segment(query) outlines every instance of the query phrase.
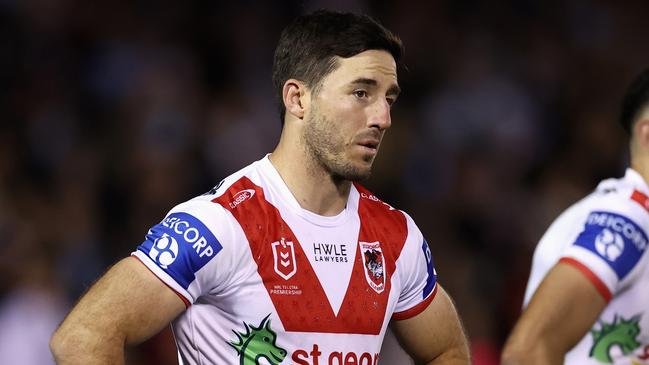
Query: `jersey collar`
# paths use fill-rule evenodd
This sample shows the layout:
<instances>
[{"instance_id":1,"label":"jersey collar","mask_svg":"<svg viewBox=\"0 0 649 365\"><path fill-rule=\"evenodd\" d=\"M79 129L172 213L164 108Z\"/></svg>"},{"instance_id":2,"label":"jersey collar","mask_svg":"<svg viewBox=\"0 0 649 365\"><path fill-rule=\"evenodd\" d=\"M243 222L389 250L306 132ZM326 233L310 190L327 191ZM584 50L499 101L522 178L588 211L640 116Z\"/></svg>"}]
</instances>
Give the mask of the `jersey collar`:
<instances>
[{"instance_id":1,"label":"jersey collar","mask_svg":"<svg viewBox=\"0 0 649 365\"><path fill-rule=\"evenodd\" d=\"M644 179L638 172L633 169L629 167L625 170L624 180L628 181L634 188L638 190L647 195L649 195L649 187Z\"/></svg>"},{"instance_id":2,"label":"jersey collar","mask_svg":"<svg viewBox=\"0 0 649 365\"><path fill-rule=\"evenodd\" d=\"M281 203L285 204L291 211L306 220L314 224L321 226L338 226L345 223L352 214L357 211L358 201L360 196L354 184L352 184L346 207L340 213L335 216L325 216L319 215L302 208L284 181L279 173L270 161L269 154L259 161L260 170L265 177L269 180L269 184L274 193L279 195Z\"/></svg>"}]
</instances>

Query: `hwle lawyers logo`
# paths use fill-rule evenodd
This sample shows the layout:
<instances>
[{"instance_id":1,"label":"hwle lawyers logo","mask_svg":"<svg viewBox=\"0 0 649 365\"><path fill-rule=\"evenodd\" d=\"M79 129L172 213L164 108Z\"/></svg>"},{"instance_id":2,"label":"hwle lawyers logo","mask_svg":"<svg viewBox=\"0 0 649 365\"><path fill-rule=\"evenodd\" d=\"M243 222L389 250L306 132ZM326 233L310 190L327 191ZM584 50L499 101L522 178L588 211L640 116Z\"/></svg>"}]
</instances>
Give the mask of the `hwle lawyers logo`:
<instances>
[{"instance_id":1,"label":"hwle lawyers logo","mask_svg":"<svg viewBox=\"0 0 649 365\"><path fill-rule=\"evenodd\" d=\"M313 244L314 260L324 262L339 262L344 263L348 262L347 253L347 245L343 244L314 243Z\"/></svg>"},{"instance_id":2,"label":"hwle lawyers logo","mask_svg":"<svg viewBox=\"0 0 649 365\"><path fill-rule=\"evenodd\" d=\"M274 270L278 275L288 281L297 271L294 244L292 241L287 241L283 236L280 240L271 243L274 259Z\"/></svg>"}]
</instances>

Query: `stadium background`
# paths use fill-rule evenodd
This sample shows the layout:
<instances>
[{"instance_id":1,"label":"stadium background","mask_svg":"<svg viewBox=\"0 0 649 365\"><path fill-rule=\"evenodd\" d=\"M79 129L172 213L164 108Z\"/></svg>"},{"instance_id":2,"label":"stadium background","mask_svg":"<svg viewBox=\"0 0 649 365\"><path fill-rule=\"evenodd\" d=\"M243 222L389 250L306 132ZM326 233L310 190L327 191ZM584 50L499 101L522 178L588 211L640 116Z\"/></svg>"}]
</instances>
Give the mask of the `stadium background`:
<instances>
[{"instance_id":1,"label":"stadium background","mask_svg":"<svg viewBox=\"0 0 649 365\"><path fill-rule=\"evenodd\" d=\"M402 38L406 46L405 69L399 75L403 93L393 112L393 126L385 138L372 179L365 184L380 197L414 216L431 245L442 284L454 296L472 342L475 364L495 364L501 346L519 311L534 245L551 220L564 208L591 190L601 178L622 175L627 162L625 136L616 121L621 93L632 76L649 63L649 3L596 0L556 1L344 1L156 1L0 0L0 363L48 364L47 337L73 302L110 264L125 256L141 242L148 228L158 222L173 205L208 190L225 176L273 149L280 129L270 81L271 55L280 31L294 16L318 8L363 11L376 17ZM176 358L167 332L130 352L129 364L173 364Z\"/></svg>"}]
</instances>

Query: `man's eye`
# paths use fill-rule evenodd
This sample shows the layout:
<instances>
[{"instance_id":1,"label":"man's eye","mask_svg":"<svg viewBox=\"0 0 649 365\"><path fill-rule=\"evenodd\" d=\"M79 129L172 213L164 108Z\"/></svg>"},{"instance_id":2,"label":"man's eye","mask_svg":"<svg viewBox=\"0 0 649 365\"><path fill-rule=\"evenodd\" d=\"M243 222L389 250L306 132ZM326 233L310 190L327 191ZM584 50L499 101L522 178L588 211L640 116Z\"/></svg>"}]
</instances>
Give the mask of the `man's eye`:
<instances>
[{"instance_id":1,"label":"man's eye","mask_svg":"<svg viewBox=\"0 0 649 365\"><path fill-rule=\"evenodd\" d=\"M354 95L359 98L365 98L369 95L368 94L365 90L358 90L353 92Z\"/></svg>"}]
</instances>

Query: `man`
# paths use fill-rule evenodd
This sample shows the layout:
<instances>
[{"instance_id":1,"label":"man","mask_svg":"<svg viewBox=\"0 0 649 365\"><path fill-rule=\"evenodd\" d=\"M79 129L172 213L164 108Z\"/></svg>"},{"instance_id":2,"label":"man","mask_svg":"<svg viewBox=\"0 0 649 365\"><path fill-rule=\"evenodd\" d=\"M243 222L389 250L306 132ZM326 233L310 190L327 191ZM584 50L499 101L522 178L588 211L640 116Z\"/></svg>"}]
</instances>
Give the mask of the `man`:
<instances>
[{"instance_id":1,"label":"man","mask_svg":"<svg viewBox=\"0 0 649 365\"><path fill-rule=\"evenodd\" d=\"M630 135L630 167L623 178L603 180L595 191L571 207L558 217L539 242L534 255L532 270L525 296L526 309L510 335L502 355L503 364L649 364L649 256L646 252L649 228L649 107L649 70L645 70L630 84L623 101L621 123Z\"/></svg>"},{"instance_id":2,"label":"man","mask_svg":"<svg viewBox=\"0 0 649 365\"><path fill-rule=\"evenodd\" d=\"M279 143L271 154L221 181L211 192L176 206L159 224L150 229L145 240L132 255L112 267L78 303L51 339L51 348L59 364L122 363L124 346L139 343L172 322L180 360L186 364L375 364L388 323L393 318L393 328L410 354L419 363L469 364L466 340L451 300L437 282L428 244L410 217L379 199L356 182L368 178L384 132L391 126L390 107L399 94L396 65L403 48L396 37L369 17L321 11L299 18L283 31L274 57L273 78L281 103L283 128Z\"/></svg>"}]
</instances>

